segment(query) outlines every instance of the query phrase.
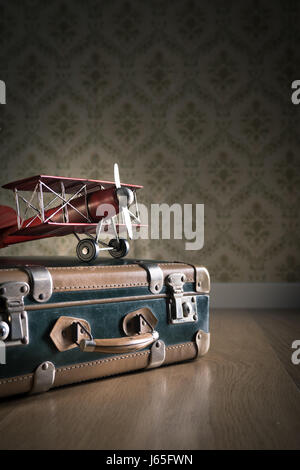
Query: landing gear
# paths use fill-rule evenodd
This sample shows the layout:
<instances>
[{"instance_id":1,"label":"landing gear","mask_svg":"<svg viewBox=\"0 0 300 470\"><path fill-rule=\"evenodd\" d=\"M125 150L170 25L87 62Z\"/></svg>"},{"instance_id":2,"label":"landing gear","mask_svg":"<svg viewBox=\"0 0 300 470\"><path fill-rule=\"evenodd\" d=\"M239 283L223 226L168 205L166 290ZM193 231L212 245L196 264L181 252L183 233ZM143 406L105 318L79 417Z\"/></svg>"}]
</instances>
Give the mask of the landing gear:
<instances>
[{"instance_id":1,"label":"landing gear","mask_svg":"<svg viewBox=\"0 0 300 470\"><path fill-rule=\"evenodd\" d=\"M100 251L108 251L113 258L122 258L128 254L130 245L126 239L120 238L111 239L108 244L101 241L98 242L104 247L100 248L97 241L91 238L86 238L81 240L80 241L78 235L77 238L79 241L76 248L76 252L79 259L84 262L90 262L95 260L99 254Z\"/></svg>"},{"instance_id":2,"label":"landing gear","mask_svg":"<svg viewBox=\"0 0 300 470\"><path fill-rule=\"evenodd\" d=\"M98 244L92 239L87 238L85 239L80 240L76 248L76 252L78 257L81 261L88 262L92 261L96 259L100 250Z\"/></svg>"},{"instance_id":3,"label":"landing gear","mask_svg":"<svg viewBox=\"0 0 300 470\"><path fill-rule=\"evenodd\" d=\"M129 251L130 246L127 240L120 237L118 241L118 239L111 239L109 243L109 246L114 248L109 250L110 255L115 258L121 258L127 255Z\"/></svg>"}]
</instances>

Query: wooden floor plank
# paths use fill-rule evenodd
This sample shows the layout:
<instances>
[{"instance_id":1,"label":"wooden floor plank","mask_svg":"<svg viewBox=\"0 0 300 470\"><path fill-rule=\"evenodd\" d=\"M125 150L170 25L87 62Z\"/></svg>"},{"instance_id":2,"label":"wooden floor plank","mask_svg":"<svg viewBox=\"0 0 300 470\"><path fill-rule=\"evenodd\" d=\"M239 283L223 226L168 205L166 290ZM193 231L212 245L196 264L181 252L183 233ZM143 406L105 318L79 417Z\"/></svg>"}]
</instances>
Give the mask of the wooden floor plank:
<instances>
[{"instance_id":1,"label":"wooden floor plank","mask_svg":"<svg viewBox=\"0 0 300 470\"><path fill-rule=\"evenodd\" d=\"M6 431L1 436L0 449L193 449L300 449L300 393L295 381L281 357L285 340L282 335L282 345L276 350L275 334L267 336L268 321L278 322L278 328L282 330L281 317L266 320L265 329L251 311L213 311L211 315L212 345L207 356L198 361L120 376L51 391L43 395L6 400L0 406L0 427ZM289 328L294 329L296 320L291 318Z\"/></svg>"},{"instance_id":2,"label":"wooden floor plank","mask_svg":"<svg viewBox=\"0 0 300 470\"><path fill-rule=\"evenodd\" d=\"M251 448L255 449L276 448L300 448L300 396L299 391L290 377L260 328L253 319L251 314L246 311L222 311L212 312L211 328L212 332L212 345L211 352L207 359L210 364L214 364L214 370L212 374L214 381L211 387L211 401L214 405L213 416L214 430L217 448Z\"/></svg>"},{"instance_id":3,"label":"wooden floor plank","mask_svg":"<svg viewBox=\"0 0 300 470\"><path fill-rule=\"evenodd\" d=\"M263 331L267 339L271 345L277 356L281 361L288 372L300 390L300 365L296 365L292 363L291 358L294 349L292 349L292 343L296 340L300 340L300 311L296 310L289 310L282 312L282 310L270 310L260 311L254 310L249 312Z\"/></svg>"}]
</instances>

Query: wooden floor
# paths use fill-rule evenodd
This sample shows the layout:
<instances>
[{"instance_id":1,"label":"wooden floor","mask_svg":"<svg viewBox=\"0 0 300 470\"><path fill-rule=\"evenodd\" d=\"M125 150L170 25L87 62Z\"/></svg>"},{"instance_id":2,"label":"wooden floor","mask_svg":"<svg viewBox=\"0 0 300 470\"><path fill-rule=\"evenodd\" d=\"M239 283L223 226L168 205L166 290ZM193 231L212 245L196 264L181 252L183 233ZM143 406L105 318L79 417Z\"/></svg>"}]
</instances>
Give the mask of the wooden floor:
<instances>
[{"instance_id":1,"label":"wooden floor","mask_svg":"<svg viewBox=\"0 0 300 470\"><path fill-rule=\"evenodd\" d=\"M291 344L296 339L300 339L300 311L226 311L220 310L211 312L211 349L206 357L198 361L110 378L51 391L44 395L4 400L0 406L0 449L211 449L300 449L300 367L291 363Z\"/></svg>"}]
</instances>

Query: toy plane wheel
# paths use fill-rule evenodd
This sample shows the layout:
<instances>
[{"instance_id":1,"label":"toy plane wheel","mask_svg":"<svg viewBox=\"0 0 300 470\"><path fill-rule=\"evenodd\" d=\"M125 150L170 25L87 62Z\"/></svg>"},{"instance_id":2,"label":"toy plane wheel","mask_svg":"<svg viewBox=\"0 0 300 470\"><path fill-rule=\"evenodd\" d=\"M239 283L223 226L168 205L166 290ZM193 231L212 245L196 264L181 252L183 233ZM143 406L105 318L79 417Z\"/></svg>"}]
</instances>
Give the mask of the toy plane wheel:
<instances>
[{"instance_id":1,"label":"toy plane wheel","mask_svg":"<svg viewBox=\"0 0 300 470\"><path fill-rule=\"evenodd\" d=\"M99 246L94 240L87 238L86 239L82 239L78 244L76 248L76 252L78 257L81 261L88 262L95 260L97 258L99 251Z\"/></svg>"},{"instance_id":2,"label":"toy plane wheel","mask_svg":"<svg viewBox=\"0 0 300 470\"><path fill-rule=\"evenodd\" d=\"M119 240L115 239L111 239L108 246L112 246L114 248L113 250L109 250L110 255L115 258L120 258L124 257L128 254L130 246L127 240L122 238L119 238Z\"/></svg>"}]
</instances>

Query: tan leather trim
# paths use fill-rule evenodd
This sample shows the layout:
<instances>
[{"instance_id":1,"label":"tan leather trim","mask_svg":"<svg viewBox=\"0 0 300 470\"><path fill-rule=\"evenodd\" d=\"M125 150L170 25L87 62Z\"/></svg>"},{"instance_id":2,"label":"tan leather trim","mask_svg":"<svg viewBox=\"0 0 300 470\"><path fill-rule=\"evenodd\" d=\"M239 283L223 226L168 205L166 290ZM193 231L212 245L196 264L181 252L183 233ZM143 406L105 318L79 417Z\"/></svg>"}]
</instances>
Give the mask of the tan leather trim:
<instances>
[{"instance_id":1,"label":"tan leather trim","mask_svg":"<svg viewBox=\"0 0 300 470\"><path fill-rule=\"evenodd\" d=\"M88 363L77 364L70 366L57 369L55 378L54 387L109 376L146 368L148 364L150 351L146 351L136 352L136 353L117 356ZM176 362L181 362L186 360L195 358L197 350L195 344L191 342L187 343L166 347L166 359L164 364L170 364Z\"/></svg>"},{"instance_id":2,"label":"tan leather trim","mask_svg":"<svg viewBox=\"0 0 300 470\"><path fill-rule=\"evenodd\" d=\"M146 368L148 366L150 350L138 352L119 356L114 356L109 358L57 368L53 388L65 385L109 376ZM33 382L33 374L26 374L28 375L19 376L7 379L0 379L0 397L29 392L31 390ZM166 347L166 358L164 365L190 360L195 358L197 353L197 348L194 342L189 342L185 343Z\"/></svg>"},{"instance_id":3,"label":"tan leather trim","mask_svg":"<svg viewBox=\"0 0 300 470\"><path fill-rule=\"evenodd\" d=\"M129 265L109 265L87 266L53 267L48 268L52 276L54 292L62 292L83 290L108 289L128 287L148 286L147 275L146 270L137 264ZM181 263L159 263L165 277L175 272L181 272L186 275L186 282L195 282L195 270L189 265ZM29 282L28 275L20 269L16 268L5 269L0 269L0 282L15 281L22 281Z\"/></svg>"},{"instance_id":4,"label":"tan leather trim","mask_svg":"<svg viewBox=\"0 0 300 470\"><path fill-rule=\"evenodd\" d=\"M3 269L0 269L0 283L14 281L21 282L25 282L29 283L29 277L27 273L17 268L7 268Z\"/></svg>"},{"instance_id":5,"label":"tan leather trim","mask_svg":"<svg viewBox=\"0 0 300 470\"><path fill-rule=\"evenodd\" d=\"M28 392L31 390L33 383L33 374L27 374L29 375L17 376L12 378L4 379L0 379L0 397L4 397Z\"/></svg>"},{"instance_id":6,"label":"tan leather trim","mask_svg":"<svg viewBox=\"0 0 300 470\"><path fill-rule=\"evenodd\" d=\"M133 265L94 266L82 267L54 268L49 268L50 273L52 274L55 291L69 291L85 289L101 289L114 288L129 287L148 286L147 273L141 266ZM171 272L177 270L184 270L188 278L189 282L194 282L194 277L190 268L186 265L180 265L180 269L177 264L159 264L162 269L165 277Z\"/></svg>"}]
</instances>

